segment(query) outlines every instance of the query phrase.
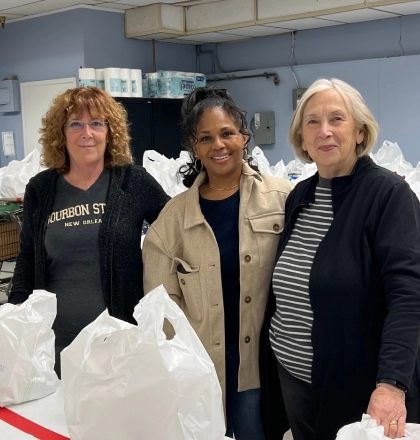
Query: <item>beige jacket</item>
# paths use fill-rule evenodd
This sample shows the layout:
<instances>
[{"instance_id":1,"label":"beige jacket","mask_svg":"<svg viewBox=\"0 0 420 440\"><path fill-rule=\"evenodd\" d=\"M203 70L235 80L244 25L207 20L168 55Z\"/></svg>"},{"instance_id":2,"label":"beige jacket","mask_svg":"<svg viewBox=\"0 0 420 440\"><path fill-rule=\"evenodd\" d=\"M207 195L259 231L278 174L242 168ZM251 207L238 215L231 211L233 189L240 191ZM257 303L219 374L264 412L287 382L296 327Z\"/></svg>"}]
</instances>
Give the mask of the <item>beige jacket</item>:
<instances>
[{"instance_id":1,"label":"beige jacket","mask_svg":"<svg viewBox=\"0 0 420 440\"><path fill-rule=\"evenodd\" d=\"M181 308L199 337L214 363L225 396L225 350L224 315L219 250L213 231L206 221L200 209L199 198L199 188L206 178L206 173L202 171L190 189L170 200L147 232L143 247L144 279L144 293L148 292L161 284ZM240 267L240 364L238 380L238 392L259 387L259 339L279 238L284 226L284 208L286 199L293 186L286 180L258 174L244 163L240 185L240 211L239 215Z\"/></svg>"}]
</instances>

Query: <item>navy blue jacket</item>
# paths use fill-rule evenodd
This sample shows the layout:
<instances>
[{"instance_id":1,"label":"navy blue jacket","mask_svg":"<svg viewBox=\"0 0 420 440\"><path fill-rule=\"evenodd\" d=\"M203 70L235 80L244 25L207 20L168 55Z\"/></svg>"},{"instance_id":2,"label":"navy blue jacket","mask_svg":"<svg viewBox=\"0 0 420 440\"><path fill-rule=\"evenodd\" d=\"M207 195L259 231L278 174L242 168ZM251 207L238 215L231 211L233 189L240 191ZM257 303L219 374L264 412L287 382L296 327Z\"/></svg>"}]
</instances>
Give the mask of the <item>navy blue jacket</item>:
<instances>
[{"instance_id":1,"label":"navy blue jacket","mask_svg":"<svg viewBox=\"0 0 420 440\"><path fill-rule=\"evenodd\" d=\"M340 427L360 420L368 405L371 394L374 390L377 377L397 380L409 389L406 401L409 422L420 423L420 202L405 181L397 175L375 164L368 156L359 159L352 174L332 179L331 184L334 219L329 230L319 246L314 259L309 281L309 293L313 312L312 343L314 352L312 374L312 385L318 413L315 440L333 440ZM301 209L314 201L318 174L296 185L286 203L285 228L280 240L277 259L285 247ZM272 306L268 316L274 311Z\"/></svg>"}]
</instances>

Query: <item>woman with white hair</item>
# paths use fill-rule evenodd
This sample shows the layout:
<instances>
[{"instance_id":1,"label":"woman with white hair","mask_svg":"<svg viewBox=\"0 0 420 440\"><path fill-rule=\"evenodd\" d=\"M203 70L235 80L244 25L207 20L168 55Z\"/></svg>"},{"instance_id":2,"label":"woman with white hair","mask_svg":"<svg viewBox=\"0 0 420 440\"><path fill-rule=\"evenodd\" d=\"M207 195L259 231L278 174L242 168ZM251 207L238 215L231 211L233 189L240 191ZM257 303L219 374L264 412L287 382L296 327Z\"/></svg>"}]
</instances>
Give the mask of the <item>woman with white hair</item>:
<instances>
[{"instance_id":1,"label":"woman with white hair","mask_svg":"<svg viewBox=\"0 0 420 440\"><path fill-rule=\"evenodd\" d=\"M280 240L272 282L276 306L271 314L270 343L277 358L281 389L288 418L295 440L333 440L343 425L359 421L365 411L383 427L385 435L391 438L403 437L406 421L420 423L420 203L403 178L376 165L369 156L377 139L378 125L359 92L345 82L335 79L319 79L310 86L302 98L291 123L289 139L298 157L308 163L316 162L318 173L296 185L286 203L285 228Z\"/></svg>"}]
</instances>

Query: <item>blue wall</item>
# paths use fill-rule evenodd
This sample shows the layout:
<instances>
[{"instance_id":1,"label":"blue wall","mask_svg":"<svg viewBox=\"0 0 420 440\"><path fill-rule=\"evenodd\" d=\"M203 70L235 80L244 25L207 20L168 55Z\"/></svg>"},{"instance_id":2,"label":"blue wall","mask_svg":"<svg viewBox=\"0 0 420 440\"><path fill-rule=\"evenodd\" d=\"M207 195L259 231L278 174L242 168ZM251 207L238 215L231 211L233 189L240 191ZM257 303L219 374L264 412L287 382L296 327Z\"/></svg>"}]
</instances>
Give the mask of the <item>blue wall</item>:
<instances>
[{"instance_id":1,"label":"blue wall","mask_svg":"<svg viewBox=\"0 0 420 440\"><path fill-rule=\"evenodd\" d=\"M379 145L386 139L398 142L407 158L415 165L420 158L416 148L419 113L416 103L420 101L420 90L417 86L420 69L420 14L404 17L295 32L295 70L300 87L306 87L320 76L335 76L347 81L360 90L380 124L381 130ZM7 24L0 32L0 79L16 74L22 82L77 76L78 66L99 68L113 66L140 68L147 72L153 70L151 42L124 38L124 14L82 8L70 11ZM219 82L230 89L240 105L249 112L249 121L255 111L272 110L276 112L276 144L263 147L271 163L283 159L286 163L294 157L287 143L287 133L292 114L292 89L297 86L290 69L291 34L217 45L221 69L241 75L269 71L277 72L281 81L278 87L266 78ZM156 55L157 69L196 71L195 45L156 43ZM14 130L16 135L17 159L23 159L23 142L21 114L0 114L0 130ZM204 54L200 56L200 71L209 74L213 68L210 54ZM9 161L0 153L0 165L4 166ZM203 45L202 50L214 50L216 45ZM220 70L215 66L216 72L221 76Z\"/></svg>"},{"instance_id":2,"label":"blue wall","mask_svg":"<svg viewBox=\"0 0 420 440\"><path fill-rule=\"evenodd\" d=\"M294 69L300 87L307 87L319 77L336 77L347 81L360 91L380 125L380 134L376 150L386 140L397 142L402 149L406 158L415 166L420 159L418 128L420 117L420 88L415 87L419 80L420 64L420 14L404 17L296 32ZM275 110L276 124L276 144L261 146L272 165L281 159L287 163L295 157L287 141L288 130L293 113L292 100L292 91L297 85L290 68L291 40L290 34L234 43L218 44L217 51L221 67L239 76L272 72L278 73L281 85L275 86L271 79L260 78L218 82L218 84L229 89L241 107L247 111L249 123L254 112ZM201 71L212 73L211 57L203 54L200 58ZM214 50L216 45L206 45L201 49ZM225 76L216 65L217 77Z\"/></svg>"},{"instance_id":3,"label":"blue wall","mask_svg":"<svg viewBox=\"0 0 420 440\"><path fill-rule=\"evenodd\" d=\"M76 76L77 71L76 67L83 63L83 51L81 50L83 42L83 30L78 9L64 14L55 14L34 19L15 22L7 24L4 29L0 29L0 78L8 78L12 75L17 75L20 82L24 82ZM0 131L15 130L16 159L23 160L23 144L22 121L21 113L0 113ZM0 165L4 167L12 158L4 158L2 148L0 148Z\"/></svg>"},{"instance_id":4,"label":"blue wall","mask_svg":"<svg viewBox=\"0 0 420 440\"><path fill-rule=\"evenodd\" d=\"M72 77L77 77L79 67L116 67L139 68L146 72L152 71L152 42L125 38L124 29L124 14L81 8L66 12L53 14L32 19L19 21L6 24L5 28L0 30L0 79L16 75L23 82ZM195 46L163 43L156 43L157 69L196 71ZM23 159L23 145L22 118L20 112L11 114L0 113L0 131L13 130L15 134L16 156L18 160ZM0 147L0 166L5 166L12 158L5 158Z\"/></svg>"},{"instance_id":5,"label":"blue wall","mask_svg":"<svg viewBox=\"0 0 420 440\"><path fill-rule=\"evenodd\" d=\"M139 68L146 72L153 71L152 45L151 41L124 38L124 14L84 9L78 10L81 16L83 35L84 67L102 68L109 67ZM157 42L155 50L157 70L173 70L196 71L195 45L174 44L162 43Z\"/></svg>"},{"instance_id":6,"label":"blue wall","mask_svg":"<svg viewBox=\"0 0 420 440\"><path fill-rule=\"evenodd\" d=\"M322 28L295 32L295 63L301 65L389 57L420 54L420 14L402 17ZM218 44L218 53L221 66L225 71L240 71L258 69L264 69L270 67L284 67L290 65L292 39L290 34L247 40L235 43ZM200 70L207 74L212 72L210 55L206 54L200 57ZM215 50L215 45L202 45L203 50ZM221 70L216 67L216 73Z\"/></svg>"}]
</instances>

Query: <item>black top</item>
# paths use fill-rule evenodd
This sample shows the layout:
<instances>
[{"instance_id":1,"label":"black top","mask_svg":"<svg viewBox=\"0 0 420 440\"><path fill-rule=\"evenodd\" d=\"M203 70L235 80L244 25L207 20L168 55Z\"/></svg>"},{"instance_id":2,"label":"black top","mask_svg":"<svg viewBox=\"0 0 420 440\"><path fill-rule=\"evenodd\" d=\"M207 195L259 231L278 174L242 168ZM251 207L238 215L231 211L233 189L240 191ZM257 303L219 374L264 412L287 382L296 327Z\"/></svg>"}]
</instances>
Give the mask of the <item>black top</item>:
<instances>
[{"instance_id":1,"label":"black top","mask_svg":"<svg viewBox=\"0 0 420 440\"><path fill-rule=\"evenodd\" d=\"M132 315L135 306L143 295L143 268L140 244L143 219L150 223L154 221L169 198L153 177L149 175L143 167L132 165L110 169L110 179L105 210L99 232L99 253L102 290L105 303L111 315L129 322L134 322ZM25 301L34 289L45 289L46 259L44 242L47 222L53 208L57 180L60 174L55 170L45 170L31 179L26 188L24 199L24 217L20 253L17 259L9 302L16 304Z\"/></svg>"},{"instance_id":2,"label":"black top","mask_svg":"<svg viewBox=\"0 0 420 440\"><path fill-rule=\"evenodd\" d=\"M312 386L317 414L315 439L334 439L340 426L359 421L368 404L378 378L393 379L408 388L406 403L408 422L420 423L420 353L419 349L420 317L420 204L417 197L401 177L376 165L368 156L359 159L352 173L346 176L333 178L331 184L334 219L330 228L319 246L313 262L309 283L310 298L314 316L312 331L313 353ZM303 207L313 202L318 179L317 175L298 183L286 201L285 227L279 243L278 255L283 251L297 218Z\"/></svg>"},{"instance_id":3,"label":"black top","mask_svg":"<svg viewBox=\"0 0 420 440\"><path fill-rule=\"evenodd\" d=\"M221 268L222 285L224 306L225 338L226 344L239 344L240 314L240 273L239 250L239 230L238 226L239 218L239 212L240 194L238 190L228 198L221 200L211 200L205 199L200 196L200 205L202 213L212 229L219 247Z\"/></svg>"},{"instance_id":4,"label":"black top","mask_svg":"<svg viewBox=\"0 0 420 440\"><path fill-rule=\"evenodd\" d=\"M49 217L45 237L46 263L46 290L57 295L57 316L54 322L53 328L56 338L56 346L63 348L69 345L81 330L99 316L105 309L105 303L102 291L99 258L99 230L105 208L110 176L109 169L105 169L92 186L85 190L76 187L67 182L64 177L60 175L56 185L56 192L53 211Z\"/></svg>"}]
</instances>

